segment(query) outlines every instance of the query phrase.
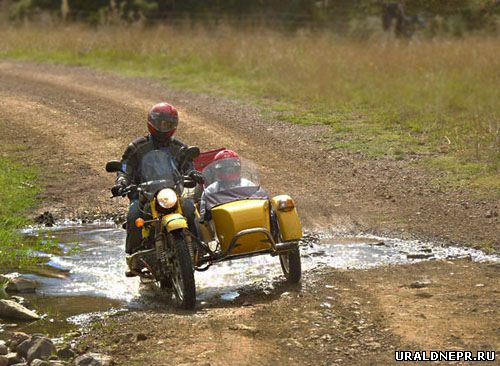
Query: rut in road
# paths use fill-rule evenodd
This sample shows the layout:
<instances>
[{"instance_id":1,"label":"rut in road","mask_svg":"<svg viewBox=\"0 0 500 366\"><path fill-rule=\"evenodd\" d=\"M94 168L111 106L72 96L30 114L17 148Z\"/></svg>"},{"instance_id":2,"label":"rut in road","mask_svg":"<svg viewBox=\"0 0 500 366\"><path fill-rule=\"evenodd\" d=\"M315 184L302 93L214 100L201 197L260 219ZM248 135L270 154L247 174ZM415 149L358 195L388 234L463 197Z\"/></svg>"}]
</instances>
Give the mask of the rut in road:
<instances>
[{"instance_id":1,"label":"rut in road","mask_svg":"<svg viewBox=\"0 0 500 366\"><path fill-rule=\"evenodd\" d=\"M420 156L410 156L397 161L387 156L370 158L361 154L333 149L331 144L338 139L326 125L302 126L265 118L259 109L229 100L170 89L156 81L142 78L126 78L83 68L4 61L0 61L0 93L10 101L0 104L0 121L11 141L21 141L34 152L23 154L28 160L43 166L48 190L43 195L47 202L45 208L58 211L61 216L79 216L83 210L105 215L116 213L118 206L122 215L125 211L125 202L111 202L108 198L113 179L96 164L94 169L88 165L94 159L107 160L119 158L129 142L146 133L146 111L157 101L167 100L180 109L181 122L177 134L185 142L206 149L224 146L236 150L244 157L255 161L260 168L263 184L271 194L288 193L295 199L305 227L328 227L353 233L363 231L385 235L404 232L421 237L440 238L473 246L487 243L498 244L499 219L493 216L500 204L496 198L486 200L473 197L469 191L447 191L436 187L436 180L443 178L443 174L424 170L419 167ZM46 136L34 136L33 120L48 133L49 127L68 131L66 144L53 137L50 145L44 144ZM71 145L87 145L92 152L77 153L71 147L65 156L60 150ZM23 106L25 102L32 106L37 114L24 117ZM67 190L58 177L61 173L61 163L69 165L63 169Z\"/></svg>"},{"instance_id":2,"label":"rut in road","mask_svg":"<svg viewBox=\"0 0 500 366\"><path fill-rule=\"evenodd\" d=\"M76 186L80 186L79 180L84 176L81 172L86 171L93 177L85 189L88 196L109 196L107 192L113 181L112 177L104 172L103 166L107 160L119 158L129 142L147 132L145 122L147 110L156 102L171 99L162 91L134 88L121 82L102 80L101 75L84 73L59 74L50 72L42 73L30 66L25 67L4 62L0 64L0 114L25 137L34 134L49 143L42 149L41 154L52 157L59 155L64 151L63 161L81 174L66 169L65 173ZM217 120L200 117L204 111L198 111L200 116L180 107L179 111L181 120L177 136L190 145L197 145L204 149L225 146L236 150L244 157L252 160L259 165L264 185L273 193L288 193L295 197L299 205L309 212L309 199L315 199L315 192L322 188L309 178L315 174L303 166L296 170L289 156L285 156L271 144L256 144L252 133L241 133ZM106 200L95 197L90 199L91 207L97 203L101 211L108 211ZM48 158L44 160L54 171L58 171L59 159ZM54 189L50 195L58 194ZM82 200L83 206L88 200Z\"/></svg>"}]
</instances>

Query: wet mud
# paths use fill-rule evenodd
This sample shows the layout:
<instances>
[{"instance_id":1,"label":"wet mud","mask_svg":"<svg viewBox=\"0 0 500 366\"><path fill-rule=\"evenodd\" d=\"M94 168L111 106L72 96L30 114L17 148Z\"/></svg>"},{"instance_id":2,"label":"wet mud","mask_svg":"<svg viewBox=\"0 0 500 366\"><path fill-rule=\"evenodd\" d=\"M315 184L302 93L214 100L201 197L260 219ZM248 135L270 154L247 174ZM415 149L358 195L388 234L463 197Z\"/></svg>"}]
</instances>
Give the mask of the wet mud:
<instances>
[{"instance_id":1,"label":"wet mud","mask_svg":"<svg viewBox=\"0 0 500 366\"><path fill-rule=\"evenodd\" d=\"M0 331L19 330L30 332L43 332L56 336L69 332L114 313L138 310L150 310L175 311L161 295L153 284L143 284L136 278L126 278L124 274L126 267L124 256L125 231L112 222L98 222L93 224L63 223L50 228L31 227L22 231L27 237L40 236L58 241L67 254L60 256L50 256L43 269L20 275L38 282L37 294L24 296L25 303L43 315L43 320L29 324L0 323ZM319 234L308 234L301 243L302 266L305 273L312 273L325 269L364 269L382 266L404 265L424 261L462 259L500 263L500 257L469 248L442 246L417 240L409 241L371 236L345 237L329 237ZM284 284L278 258L266 255L220 263L211 267L207 272L196 272L198 311L206 308L240 306L258 302L266 303L289 292ZM315 276L305 276L305 284Z\"/></svg>"}]
</instances>

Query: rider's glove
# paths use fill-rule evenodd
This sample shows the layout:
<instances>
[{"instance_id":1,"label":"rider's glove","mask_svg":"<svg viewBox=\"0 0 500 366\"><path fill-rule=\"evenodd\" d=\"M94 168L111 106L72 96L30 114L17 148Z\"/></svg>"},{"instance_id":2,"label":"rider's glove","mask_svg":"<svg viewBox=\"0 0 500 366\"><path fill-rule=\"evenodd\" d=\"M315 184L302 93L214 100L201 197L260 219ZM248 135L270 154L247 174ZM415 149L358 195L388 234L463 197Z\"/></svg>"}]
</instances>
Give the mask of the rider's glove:
<instances>
[{"instance_id":1,"label":"rider's glove","mask_svg":"<svg viewBox=\"0 0 500 366\"><path fill-rule=\"evenodd\" d=\"M111 188L111 192L114 197L121 196L123 195L123 192L126 187L120 184L117 184Z\"/></svg>"},{"instance_id":2,"label":"rider's glove","mask_svg":"<svg viewBox=\"0 0 500 366\"><path fill-rule=\"evenodd\" d=\"M204 181L202 173L196 170L191 170L188 174L189 177L194 181L199 184L202 184Z\"/></svg>"},{"instance_id":3,"label":"rider's glove","mask_svg":"<svg viewBox=\"0 0 500 366\"><path fill-rule=\"evenodd\" d=\"M114 197L115 196L123 196L123 193L126 188L128 184L126 180L121 177L119 177L114 187L112 187L111 191Z\"/></svg>"}]
</instances>

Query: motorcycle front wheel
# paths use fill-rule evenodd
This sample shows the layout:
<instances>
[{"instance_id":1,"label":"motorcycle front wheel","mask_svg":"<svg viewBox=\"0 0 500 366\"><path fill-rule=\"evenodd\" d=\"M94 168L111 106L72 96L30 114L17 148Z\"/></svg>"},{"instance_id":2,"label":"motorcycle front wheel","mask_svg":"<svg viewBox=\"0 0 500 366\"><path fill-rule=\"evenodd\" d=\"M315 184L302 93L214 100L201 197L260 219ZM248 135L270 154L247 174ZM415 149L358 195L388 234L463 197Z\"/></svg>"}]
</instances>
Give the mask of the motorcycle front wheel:
<instances>
[{"instance_id":1,"label":"motorcycle front wheel","mask_svg":"<svg viewBox=\"0 0 500 366\"><path fill-rule=\"evenodd\" d=\"M176 233L172 233L172 240L174 255L172 259L172 268L171 281L174 292L174 298L177 306L183 309L190 310L194 309L196 302L196 293L193 267L191 257L183 235L180 231Z\"/></svg>"}]
</instances>

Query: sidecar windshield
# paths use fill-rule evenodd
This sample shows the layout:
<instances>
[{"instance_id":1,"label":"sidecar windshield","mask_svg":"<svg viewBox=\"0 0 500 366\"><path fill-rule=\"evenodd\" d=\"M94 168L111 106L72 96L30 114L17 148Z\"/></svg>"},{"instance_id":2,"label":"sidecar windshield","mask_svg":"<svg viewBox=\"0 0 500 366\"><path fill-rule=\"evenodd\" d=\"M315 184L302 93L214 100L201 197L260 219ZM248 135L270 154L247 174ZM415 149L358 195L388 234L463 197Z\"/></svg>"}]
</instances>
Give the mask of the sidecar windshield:
<instances>
[{"instance_id":1,"label":"sidecar windshield","mask_svg":"<svg viewBox=\"0 0 500 366\"><path fill-rule=\"evenodd\" d=\"M254 163L248 160L230 157L225 159L214 161L207 165L203 170L204 184L205 188L217 182L223 187L231 187L245 185L260 186L260 181L257 167Z\"/></svg>"},{"instance_id":2,"label":"sidecar windshield","mask_svg":"<svg viewBox=\"0 0 500 366\"><path fill-rule=\"evenodd\" d=\"M140 174L142 183L153 181L164 181L164 185L171 187L175 185L179 174L176 168L174 158L169 151L159 150L152 150L143 156L140 166Z\"/></svg>"},{"instance_id":3,"label":"sidecar windshield","mask_svg":"<svg viewBox=\"0 0 500 366\"><path fill-rule=\"evenodd\" d=\"M245 199L268 199L268 194L261 188L257 168L251 161L232 158L215 161L206 166L203 171L204 181L204 196L207 210L224 203Z\"/></svg>"}]
</instances>

